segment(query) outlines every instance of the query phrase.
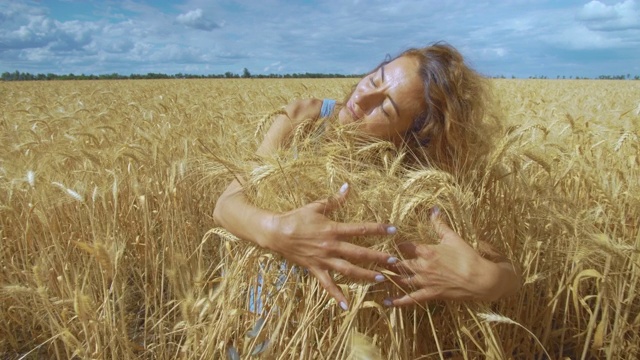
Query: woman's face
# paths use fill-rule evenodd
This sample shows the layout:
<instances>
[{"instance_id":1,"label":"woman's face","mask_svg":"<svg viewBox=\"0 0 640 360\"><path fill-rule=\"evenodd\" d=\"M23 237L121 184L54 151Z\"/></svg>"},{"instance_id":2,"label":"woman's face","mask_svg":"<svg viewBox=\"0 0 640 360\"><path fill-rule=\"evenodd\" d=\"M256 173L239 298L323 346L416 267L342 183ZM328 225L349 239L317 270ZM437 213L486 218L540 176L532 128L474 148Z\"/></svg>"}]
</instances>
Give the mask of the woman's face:
<instances>
[{"instance_id":1,"label":"woman's face","mask_svg":"<svg viewBox=\"0 0 640 360\"><path fill-rule=\"evenodd\" d=\"M412 57L404 56L394 60L361 79L338 114L339 123L343 125L354 124L358 130L375 137L391 141L399 145L409 129L410 129L415 118L425 110L426 106L424 98L424 86L418 72L419 65L418 60Z\"/></svg>"}]
</instances>

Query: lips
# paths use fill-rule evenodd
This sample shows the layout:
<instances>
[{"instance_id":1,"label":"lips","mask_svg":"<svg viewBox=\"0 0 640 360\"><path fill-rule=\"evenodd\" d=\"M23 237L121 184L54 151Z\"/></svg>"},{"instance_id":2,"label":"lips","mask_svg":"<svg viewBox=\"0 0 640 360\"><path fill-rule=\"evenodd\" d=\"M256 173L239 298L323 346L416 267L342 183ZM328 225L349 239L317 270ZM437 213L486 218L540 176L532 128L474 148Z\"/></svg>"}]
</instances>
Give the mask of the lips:
<instances>
[{"instance_id":1,"label":"lips","mask_svg":"<svg viewBox=\"0 0 640 360\"><path fill-rule=\"evenodd\" d=\"M359 118L359 117L355 111L351 102L348 102L347 105L347 107L353 120L358 120Z\"/></svg>"}]
</instances>

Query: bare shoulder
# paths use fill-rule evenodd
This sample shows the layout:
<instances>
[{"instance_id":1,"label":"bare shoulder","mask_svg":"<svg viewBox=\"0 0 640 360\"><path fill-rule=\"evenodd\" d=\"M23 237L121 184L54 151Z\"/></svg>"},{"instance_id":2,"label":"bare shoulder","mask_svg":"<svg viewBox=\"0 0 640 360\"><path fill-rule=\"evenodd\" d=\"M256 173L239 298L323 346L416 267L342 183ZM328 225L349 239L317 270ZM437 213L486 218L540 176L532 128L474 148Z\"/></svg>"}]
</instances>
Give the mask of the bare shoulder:
<instances>
[{"instance_id":1,"label":"bare shoulder","mask_svg":"<svg viewBox=\"0 0 640 360\"><path fill-rule=\"evenodd\" d=\"M308 99L299 99L292 102L285 107L285 110L293 123L298 124L308 119L315 119L319 117L322 105L322 100L314 98Z\"/></svg>"},{"instance_id":2,"label":"bare shoulder","mask_svg":"<svg viewBox=\"0 0 640 360\"><path fill-rule=\"evenodd\" d=\"M304 99L296 100L284 107L286 115L281 114L277 116L269 129L257 151L259 155L269 154L279 147L285 146L292 132L307 119L318 119L322 105L322 100L313 99Z\"/></svg>"}]
</instances>

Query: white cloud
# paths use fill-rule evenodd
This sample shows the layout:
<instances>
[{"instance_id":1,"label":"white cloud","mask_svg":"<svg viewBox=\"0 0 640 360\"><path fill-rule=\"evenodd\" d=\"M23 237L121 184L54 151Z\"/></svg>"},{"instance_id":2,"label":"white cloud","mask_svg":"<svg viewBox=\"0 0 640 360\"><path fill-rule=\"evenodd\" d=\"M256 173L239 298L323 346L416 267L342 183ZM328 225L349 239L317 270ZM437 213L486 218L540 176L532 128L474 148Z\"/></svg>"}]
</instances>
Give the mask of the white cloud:
<instances>
[{"instance_id":1,"label":"white cloud","mask_svg":"<svg viewBox=\"0 0 640 360\"><path fill-rule=\"evenodd\" d=\"M607 36L607 34L595 32L581 25L576 25L565 29L558 33L548 37L547 40L549 43L568 50L599 50L615 48L625 46L619 38Z\"/></svg>"},{"instance_id":2,"label":"white cloud","mask_svg":"<svg viewBox=\"0 0 640 360\"><path fill-rule=\"evenodd\" d=\"M125 39L114 39L111 41L105 41L103 45L98 48L108 53L118 54L127 53L133 49L135 45L131 40Z\"/></svg>"},{"instance_id":3,"label":"white cloud","mask_svg":"<svg viewBox=\"0 0 640 360\"><path fill-rule=\"evenodd\" d=\"M62 23L55 21L55 28L52 32L55 37L55 40L51 42L51 49L55 51L65 51L82 50L84 46L88 45L92 40L95 34L99 31L99 27L92 23L76 21L69 21Z\"/></svg>"},{"instance_id":4,"label":"white cloud","mask_svg":"<svg viewBox=\"0 0 640 360\"><path fill-rule=\"evenodd\" d=\"M273 63L272 63L267 66L263 68L263 73L269 74L270 73L274 72L274 70L280 72L283 68L282 64L281 66L281 61L277 61Z\"/></svg>"},{"instance_id":5,"label":"white cloud","mask_svg":"<svg viewBox=\"0 0 640 360\"><path fill-rule=\"evenodd\" d=\"M193 10L188 12L177 16L176 21L180 24L199 30L210 31L220 27L220 25L204 15L202 9L198 8L199 9Z\"/></svg>"},{"instance_id":6,"label":"white cloud","mask_svg":"<svg viewBox=\"0 0 640 360\"><path fill-rule=\"evenodd\" d=\"M76 21L60 22L49 18L43 15L34 15L27 13L5 12L2 15L8 25L0 28L0 49L30 49L47 47L53 50L62 51L67 51L82 50L82 48L90 43L97 29L92 23Z\"/></svg>"},{"instance_id":7,"label":"white cloud","mask_svg":"<svg viewBox=\"0 0 640 360\"><path fill-rule=\"evenodd\" d=\"M640 9L634 0L626 0L622 2L611 5L607 5L597 0L593 0L585 4L577 16L577 19L583 22L589 29L599 31L615 31L633 29L640 29Z\"/></svg>"},{"instance_id":8,"label":"white cloud","mask_svg":"<svg viewBox=\"0 0 640 360\"><path fill-rule=\"evenodd\" d=\"M614 6L610 6L606 5L599 1L593 0L583 6L582 10L578 13L578 19L587 21L591 21L606 20L613 19L617 17L617 13Z\"/></svg>"}]
</instances>

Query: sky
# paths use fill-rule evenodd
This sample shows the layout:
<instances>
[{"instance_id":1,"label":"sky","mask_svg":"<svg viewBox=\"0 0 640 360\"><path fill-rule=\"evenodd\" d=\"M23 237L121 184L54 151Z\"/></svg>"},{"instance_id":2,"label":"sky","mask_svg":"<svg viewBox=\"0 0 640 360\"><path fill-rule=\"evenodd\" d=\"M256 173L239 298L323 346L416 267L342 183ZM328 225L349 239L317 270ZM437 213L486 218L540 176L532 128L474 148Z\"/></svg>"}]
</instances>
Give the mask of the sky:
<instances>
[{"instance_id":1,"label":"sky","mask_svg":"<svg viewBox=\"0 0 640 360\"><path fill-rule=\"evenodd\" d=\"M65 74L145 74L149 72L171 74L222 74L229 72L241 74L246 67L252 74L322 73L361 74L369 71L389 55L393 56L410 47L421 47L439 41L447 42L457 48L477 71L485 75L526 78L533 76L565 76L596 77L600 75L640 75L640 0L547 1L527 0L493 1L369 0L104 0L46 0L36 1L0 0L0 71Z\"/></svg>"}]
</instances>

